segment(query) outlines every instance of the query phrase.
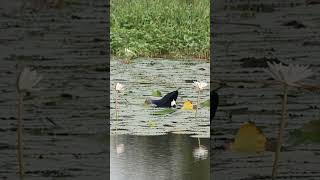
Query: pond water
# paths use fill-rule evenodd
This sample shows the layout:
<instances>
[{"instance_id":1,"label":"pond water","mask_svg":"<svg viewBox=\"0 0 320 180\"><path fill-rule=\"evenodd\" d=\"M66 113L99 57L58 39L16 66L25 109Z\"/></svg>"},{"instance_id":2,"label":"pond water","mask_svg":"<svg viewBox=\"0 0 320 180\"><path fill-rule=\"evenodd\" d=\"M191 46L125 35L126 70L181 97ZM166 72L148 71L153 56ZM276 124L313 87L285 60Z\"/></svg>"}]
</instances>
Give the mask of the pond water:
<instances>
[{"instance_id":1,"label":"pond water","mask_svg":"<svg viewBox=\"0 0 320 180\"><path fill-rule=\"evenodd\" d=\"M193 153L194 149L199 148L197 138L191 138L187 135L167 134L169 135L153 136L142 136L126 135L110 136L110 176L111 180L164 180L168 179L181 180L210 180L210 163L209 158L200 160L193 157ZM209 147L209 139L202 139L200 144Z\"/></svg>"},{"instance_id":2,"label":"pond water","mask_svg":"<svg viewBox=\"0 0 320 180\"><path fill-rule=\"evenodd\" d=\"M161 97L153 97L153 91L160 91L162 96L179 88L179 95L177 101L178 107L182 105L184 101L189 100L196 103L198 95L193 86L193 81L204 81L209 83L210 73L210 63L205 61L150 59L137 59L129 64L124 64L116 60L111 61L111 98L111 123L110 150L110 171L112 180L162 180L169 179L182 180L195 179L208 180L210 175L209 168L210 162L208 156L210 129L210 111L209 107L200 107L195 119L195 110L184 110L177 108L171 113L159 113L167 108L157 108L143 105L147 97L157 99ZM119 94L119 118L115 119L115 93L114 88L116 83L121 83L126 87L125 91ZM209 100L210 94L209 87L200 94L200 103Z\"/></svg>"},{"instance_id":3,"label":"pond water","mask_svg":"<svg viewBox=\"0 0 320 180\"><path fill-rule=\"evenodd\" d=\"M210 63L205 61L187 60L143 59L137 59L129 64L124 64L116 60L111 61L111 82L110 86L111 92L111 130L113 134L117 129L117 134L144 135L163 135L171 132L181 134L189 134L195 137L210 138L210 111L209 107L199 108L197 118L195 120L195 112L191 110L186 110L176 109L176 111L170 114L153 115L164 109L162 108L154 108L144 106L144 102L147 97L155 99L160 97L152 97L152 92L158 90L162 93L162 96L179 88L179 95L176 104L181 105L185 100L197 101L197 93L193 86L193 81L204 81L209 83L210 79ZM120 93L119 108L119 119L115 122L115 99L114 88L116 83L120 83L124 85L126 89L123 93ZM210 92L208 87L200 96L200 103L209 99Z\"/></svg>"}]
</instances>

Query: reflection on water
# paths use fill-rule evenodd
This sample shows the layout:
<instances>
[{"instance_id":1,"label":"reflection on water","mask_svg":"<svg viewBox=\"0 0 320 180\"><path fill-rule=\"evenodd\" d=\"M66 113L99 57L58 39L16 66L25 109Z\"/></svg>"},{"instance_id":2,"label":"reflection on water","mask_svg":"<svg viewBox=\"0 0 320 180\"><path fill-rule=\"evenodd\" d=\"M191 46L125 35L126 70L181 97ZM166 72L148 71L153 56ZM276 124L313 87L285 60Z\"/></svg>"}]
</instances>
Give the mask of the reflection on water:
<instances>
[{"instance_id":1,"label":"reflection on water","mask_svg":"<svg viewBox=\"0 0 320 180\"><path fill-rule=\"evenodd\" d=\"M191 138L187 135L167 134L169 135L155 136L138 136L126 135L110 136L110 165L111 175L110 173L111 180L210 180L209 172L210 158L202 159L197 159L193 156L195 151L199 151L199 144L197 138ZM201 148L210 148L208 139L201 139Z\"/></svg>"}]
</instances>

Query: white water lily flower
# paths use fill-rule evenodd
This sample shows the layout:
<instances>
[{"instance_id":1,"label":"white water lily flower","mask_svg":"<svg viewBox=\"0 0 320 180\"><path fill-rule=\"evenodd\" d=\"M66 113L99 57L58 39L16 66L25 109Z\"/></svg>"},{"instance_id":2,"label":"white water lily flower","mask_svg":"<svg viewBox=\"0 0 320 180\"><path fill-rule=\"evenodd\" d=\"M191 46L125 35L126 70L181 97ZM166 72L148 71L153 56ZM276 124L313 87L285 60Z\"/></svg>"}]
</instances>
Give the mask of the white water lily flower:
<instances>
[{"instance_id":1,"label":"white water lily flower","mask_svg":"<svg viewBox=\"0 0 320 180\"><path fill-rule=\"evenodd\" d=\"M176 101L174 99L171 103L171 107L176 106Z\"/></svg>"},{"instance_id":2,"label":"white water lily flower","mask_svg":"<svg viewBox=\"0 0 320 180\"><path fill-rule=\"evenodd\" d=\"M206 147L205 146L201 146L197 148L196 147L193 151L193 154L194 158L202 160L207 159L208 155L208 151Z\"/></svg>"},{"instance_id":3,"label":"white water lily flower","mask_svg":"<svg viewBox=\"0 0 320 180\"><path fill-rule=\"evenodd\" d=\"M209 85L205 82L203 82L199 81L201 82L195 81L193 82L193 86L195 86L198 90L202 90L207 86Z\"/></svg>"},{"instance_id":4,"label":"white water lily flower","mask_svg":"<svg viewBox=\"0 0 320 180\"><path fill-rule=\"evenodd\" d=\"M117 83L115 87L115 90L119 92L125 91L123 90L125 89L123 85L119 83Z\"/></svg>"},{"instance_id":5,"label":"white water lily flower","mask_svg":"<svg viewBox=\"0 0 320 180\"><path fill-rule=\"evenodd\" d=\"M32 71L27 67L25 67L21 72L18 77L17 83L17 87L20 92L27 91L38 90L34 88L40 81L42 78L42 76L37 74L36 70Z\"/></svg>"},{"instance_id":6,"label":"white water lily flower","mask_svg":"<svg viewBox=\"0 0 320 180\"><path fill-rule=\"evenodd\" d=\"M300 86L297 83L309 77L314 74L313 73L312 70L307 66L291 64L288 66L286 66L281 63L278 64L274 63L267 62L268 66L268 69L265 69L265 72L271 76L274 79L281 82L285 83L289 85L296 86Z\"/></svg>"}]
</instances>

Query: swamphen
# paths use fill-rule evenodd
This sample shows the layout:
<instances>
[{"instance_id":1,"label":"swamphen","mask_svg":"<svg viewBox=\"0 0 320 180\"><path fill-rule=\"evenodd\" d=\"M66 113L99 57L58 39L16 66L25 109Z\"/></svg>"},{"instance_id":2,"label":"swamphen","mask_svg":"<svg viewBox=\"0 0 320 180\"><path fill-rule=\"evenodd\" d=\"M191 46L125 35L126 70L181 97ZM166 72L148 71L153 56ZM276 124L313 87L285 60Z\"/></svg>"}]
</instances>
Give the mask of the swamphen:
<instances>
[{"instance_id":1,"label":"swamphen","mask_svg":"<svg viewBox=\"0 0 320 180\"><path fill-rule=\"evenodd\" d=\"M176 106L172 104L172 102L177 100L178 95L178 91L180 88L175 91L169 93L162 97L161 99L157 100L153 100L149 98L146 99L145 103L148 104L152 104L156 106L157 107L172 107Z\"/></svg>"}]
</instances>

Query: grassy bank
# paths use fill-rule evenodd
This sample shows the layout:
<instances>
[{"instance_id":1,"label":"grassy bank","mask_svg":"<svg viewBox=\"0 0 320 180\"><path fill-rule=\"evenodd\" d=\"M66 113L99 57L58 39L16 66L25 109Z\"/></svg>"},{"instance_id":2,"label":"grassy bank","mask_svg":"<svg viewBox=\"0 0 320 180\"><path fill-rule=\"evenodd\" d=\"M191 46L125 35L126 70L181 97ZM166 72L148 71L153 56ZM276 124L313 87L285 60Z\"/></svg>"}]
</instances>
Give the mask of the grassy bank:
<instances>
[{"instance_id":1,"label":"grassy bank","mask_svg":"<svg viewBox=\"0 0 320 180\"><path fill-rule=\"evenodd\" d=\"M206 58L209 56L210 24L210 0L111 0L111 45L112 55L117 56L123 56L125 48L132 50L140 57L171 57L178 58L185 57Z\"/></svg>"}]
</instances>

